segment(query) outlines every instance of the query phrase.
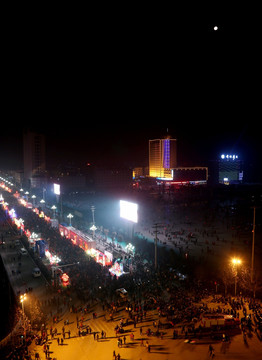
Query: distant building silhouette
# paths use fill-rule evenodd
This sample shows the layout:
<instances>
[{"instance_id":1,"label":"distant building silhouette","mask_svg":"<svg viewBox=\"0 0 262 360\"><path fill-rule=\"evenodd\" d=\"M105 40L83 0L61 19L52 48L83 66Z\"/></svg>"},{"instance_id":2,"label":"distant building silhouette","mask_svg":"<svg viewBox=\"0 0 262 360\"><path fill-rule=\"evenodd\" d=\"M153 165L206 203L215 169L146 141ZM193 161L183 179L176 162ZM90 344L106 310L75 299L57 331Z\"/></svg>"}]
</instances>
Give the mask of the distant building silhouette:
<instances>
[{"instance_id":1,"label":"distant building silhouette","mask_svg":"<svg viewBox=\"0 0 262 360\"><path fill-rule=\"evenodd\" d=\"M34 188L43 186L43 182L45 175L46 167L45 144L45 136L41 134L29 131L25 131L23 135L23 152L24 158L23 156L24 168L24 179L25 183L28 187L32 187Z\"/></svg>"}]
</instances>

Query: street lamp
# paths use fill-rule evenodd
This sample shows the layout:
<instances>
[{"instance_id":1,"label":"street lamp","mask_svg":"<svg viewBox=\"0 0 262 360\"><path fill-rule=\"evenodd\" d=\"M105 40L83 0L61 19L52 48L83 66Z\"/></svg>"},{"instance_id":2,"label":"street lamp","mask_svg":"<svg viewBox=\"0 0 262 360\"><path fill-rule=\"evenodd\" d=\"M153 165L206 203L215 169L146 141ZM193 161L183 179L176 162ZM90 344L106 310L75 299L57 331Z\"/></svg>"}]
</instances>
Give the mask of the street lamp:
<instances>
[{"instance_id":1,"label":"street lamp","mask_svg":"<svg viewBox=\"0 0 262 360\"><path fill-rule=\"evenodd\" d=\"M231 261L233 266L235 269L235 295L236 297L237 289L237 267L242 263L241 259L237 258L233 258Z\"/></svg>"},{"instance_id":2,"label":"street lamp","mask_svg":"<svg viewBox=\"0 0 262 360\"><path fill-rule=\"evenodd\" d=\"M95 236L95 230L97 230L97 228L95 225L94 213L95 211L95 206L91 206L92 215L93 223L93 224L90 228L91 231L93 231L93 240Z\"/></svg>"},{"instance_id":3,"label":"street lamp","mask_svg":"<svg viewBox=\"0 0 262 360\"><path fill-rule=\"evenodd\" d=\"M25 318L24 306L24 302L26 299L26 294L22 294L24 295L20 295L20 302L22 303L23 319L24 335L24 341L26 338L26 333Z\"/></svg>"},{"instance_id":4,"label":"street lamp","mask_svg":"<svg viewBox=\"0 0 262 360\"><path fill-rule=\"evenodd\" d=\"M69 217L69 226L71 226L71 219L74 217L70 212L67 216L68 219Z\"/></svg>"},{"instance_id":5,"label":"street lamp","mask_svg":"<svg viewBox=\"0 0 262 360\"><path fill-rule=\"evenodd\" d=\"M57 208L54 204L51 208L53 210L54 214L53 215L55 219L55 212Z\"/></svg>"},{"instance_id":6,"label":"street lamp","mask_svg":"<svg viewBox=\"0 0 262 360\"><path fill-rule=\"evenodd\" d=\"M36 195L32 195L32 197L31 197L33 200L33 204L35 207L35 201Z\"/></svg>"},{"instance_id":7,"label":"street lamp","mask_svg":"<svg viewBox=\"0 0 262 360\"><path fill-rule=\"evenodd\" d=\"M154 241L155 243L155 270L157 270L157 241L159 240L157 236L158 233L159 235L159 230L157 229L162 228L165 226L158 223L155 223L153 226L154 231L155 235Z\"/></svg>"}]
</instances>

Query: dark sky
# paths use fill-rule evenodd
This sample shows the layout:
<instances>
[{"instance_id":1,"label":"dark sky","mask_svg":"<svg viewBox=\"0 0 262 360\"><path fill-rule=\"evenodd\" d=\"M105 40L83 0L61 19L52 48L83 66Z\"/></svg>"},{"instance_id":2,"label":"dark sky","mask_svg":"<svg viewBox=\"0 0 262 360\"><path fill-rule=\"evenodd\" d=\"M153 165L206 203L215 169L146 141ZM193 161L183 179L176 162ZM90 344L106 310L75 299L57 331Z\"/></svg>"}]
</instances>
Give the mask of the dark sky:
<instances>
[{"instance_id":1,"label":"dark sky","mask_svg":"<svg viewBox=\"0 0 262 360\"><path fill-rule=\"evenodd\" d=\"M261 73L260 69L261 59L260 51L261 33L257 9L249 7L231 6L221 1L210 1L207 5L191 7L188 3L184 9L164 6L108 8L84 9L63 9L47 12L39 11L34 15L21 18L11 15L6 28L2 67L2 108L0 158L0 165L21 163L22 129L32 127L45 133L47 138L49 161L56 163L64 161L87 161L101 163L114 163L134 166L147 163L148 140L165 134L167 127L171 135L178 139L178 156L181 163L204 163L222 152L239 152L247 162L255 158L258 164L261 151L259 123L261 119L260 93ZM214 26L218 26L218 30L214 32Z\"/></svg>"}]
</instances>

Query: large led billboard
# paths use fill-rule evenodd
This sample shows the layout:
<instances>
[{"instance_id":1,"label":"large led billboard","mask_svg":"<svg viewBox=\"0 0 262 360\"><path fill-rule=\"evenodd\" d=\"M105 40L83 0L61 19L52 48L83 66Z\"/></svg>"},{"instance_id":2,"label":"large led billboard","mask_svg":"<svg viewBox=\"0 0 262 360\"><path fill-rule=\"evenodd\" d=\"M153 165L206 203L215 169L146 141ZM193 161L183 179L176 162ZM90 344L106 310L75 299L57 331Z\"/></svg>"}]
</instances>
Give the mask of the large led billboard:
<instances>
[{"instance_id":1,"label":"large led billboard","mask_svg":"<svg viewBox=\"0 0 262 360\"><path fill-rule=\"evenodd\" d=\"M59 195L60 195L60 185L55 183L54 184L54 194Z\"/></svg>"},{"instance_id":2,"label":"large led billboard","mask_svg":"<svg viewBox=\"0 0 262 360\"><path fill-rule=\"evenodd\" d=\"M138 222L138 204L122 200L120 200L120 217L136 223Z\"/></svg>"}]
</instances>

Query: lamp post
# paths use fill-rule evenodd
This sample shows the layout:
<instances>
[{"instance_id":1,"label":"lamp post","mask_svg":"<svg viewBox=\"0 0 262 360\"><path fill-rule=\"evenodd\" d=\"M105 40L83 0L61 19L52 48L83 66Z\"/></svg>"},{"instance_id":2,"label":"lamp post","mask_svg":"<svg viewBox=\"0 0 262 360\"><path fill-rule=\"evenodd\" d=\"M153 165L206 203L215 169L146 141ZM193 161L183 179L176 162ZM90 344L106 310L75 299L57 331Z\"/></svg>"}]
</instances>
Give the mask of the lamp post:
<instances>
[{"instance_id":1,"label":"lamp post","mask_svg":"<svg viewBox=\"0 0 262 360\"><path fill-rule=\"evenodd\" d=\"M35 201L36 195L32 195L33 202L33 206L35 206Z\"/></svg>"},{"instance_id":2,"label":"lamp post","mask_svg":"<svg viewBox=\"0 0 262 360\"><path fill-rule=\"evenodd\" d=\"M159 233L158 229L161 228L165 227L164 226L158 223L155 223L153 226L154 231L155 235L154 241L155 245L155 270L157 270L157 240L158 242L157 234L159 234Z\"/></svg>"},{"instance_id":3,"label":"lamp post","mask_svg":"<svg viewBox=\"0 0 262 360\"><path fill-rule=\"evenodd\" d=\"M43 199L41 199L40 202L43 206L45 204L45 200Z\"/></svg>"},{"instance_id":4,"label":"lamp post","mask_svg":"<svg viewBox=\"0 0 262 360\"><path fill-rule=\"evenodd\" d=\"M242 263L241 259L237 258L233 258L232 261L233 266L235 269L235 295L236 297L237 289L237 267Z\"/></svg>"},{"instance_id":5,"label":"lamp post","mask_svg":"<svg viewBox=\"0 0 262 360\"><path fill-rule=\"evenodd\" d=\"M57 207L54 205L50 208L53 210L53 215L55 220L55 216Z\"/></svg>"},{"instance_id":6,"label":"lamp post","mask_svg":"<svg viewBox=\"0 0 262 360\"><path fill-rule=\"evenodd\" d=\"M255 243L255 220L256 212L256 208L254 205L253 210L253 221L252 238L252 249L251 266L251 284L255 283L254 282L254 253L255 245L254 247Z\"/></svg>"},{"instance_id":7,"label":"lamp post","mask_svg":"<svg viewBox=\"0 0 262 360\"><path fill-rule=\"evenodd\" d=\"M252 196L252 200L253 206L250 207L253 208L253 219L252 238L252 245L251 264L251 284L253 288L253 296L255 299L256 291L255 270L254 266L255 250L255 239L256 219L256 211L257 207L259 209L262 202L262 196L261 194L258 198L258 195L254 195L256 196Z\"/></svg>"},{"instance_id":8,"label":"lamp post","mask_svg":"<svg viewBox=\"0 0 262 360\"><path fill-rule=\"evenodd\" d=\"M71 219L74 217L70 212L67 216L68 219L69 217L69 226L71 226Z\"/></svg>"},{"instance_id":9,"label":"lamp post","mask_svg":"<svg viewBox=\"0 0 262 360\"><path fill-rule=\"evenodd\" d=\"M94 216L95 206L92 205L91 208L92 214L93 224L90 228L91 231L93 231L93 240L95 236L95 231L97 228L95 225L95 221Z\"/></svg>"},{"instance_id":10,"label":"lamp post","mask_svg":"<svg viewBox=\"0 0 262 360\"><path fill-rule=\"evenodd\" d=\"M24 306L24 302L26 299L26 294L24 294L20 296L20 301L22 305L23 316L23 320L24 336L24 340L26 340L26 333L25 318Z\"/></svg>"}]
</instances>

